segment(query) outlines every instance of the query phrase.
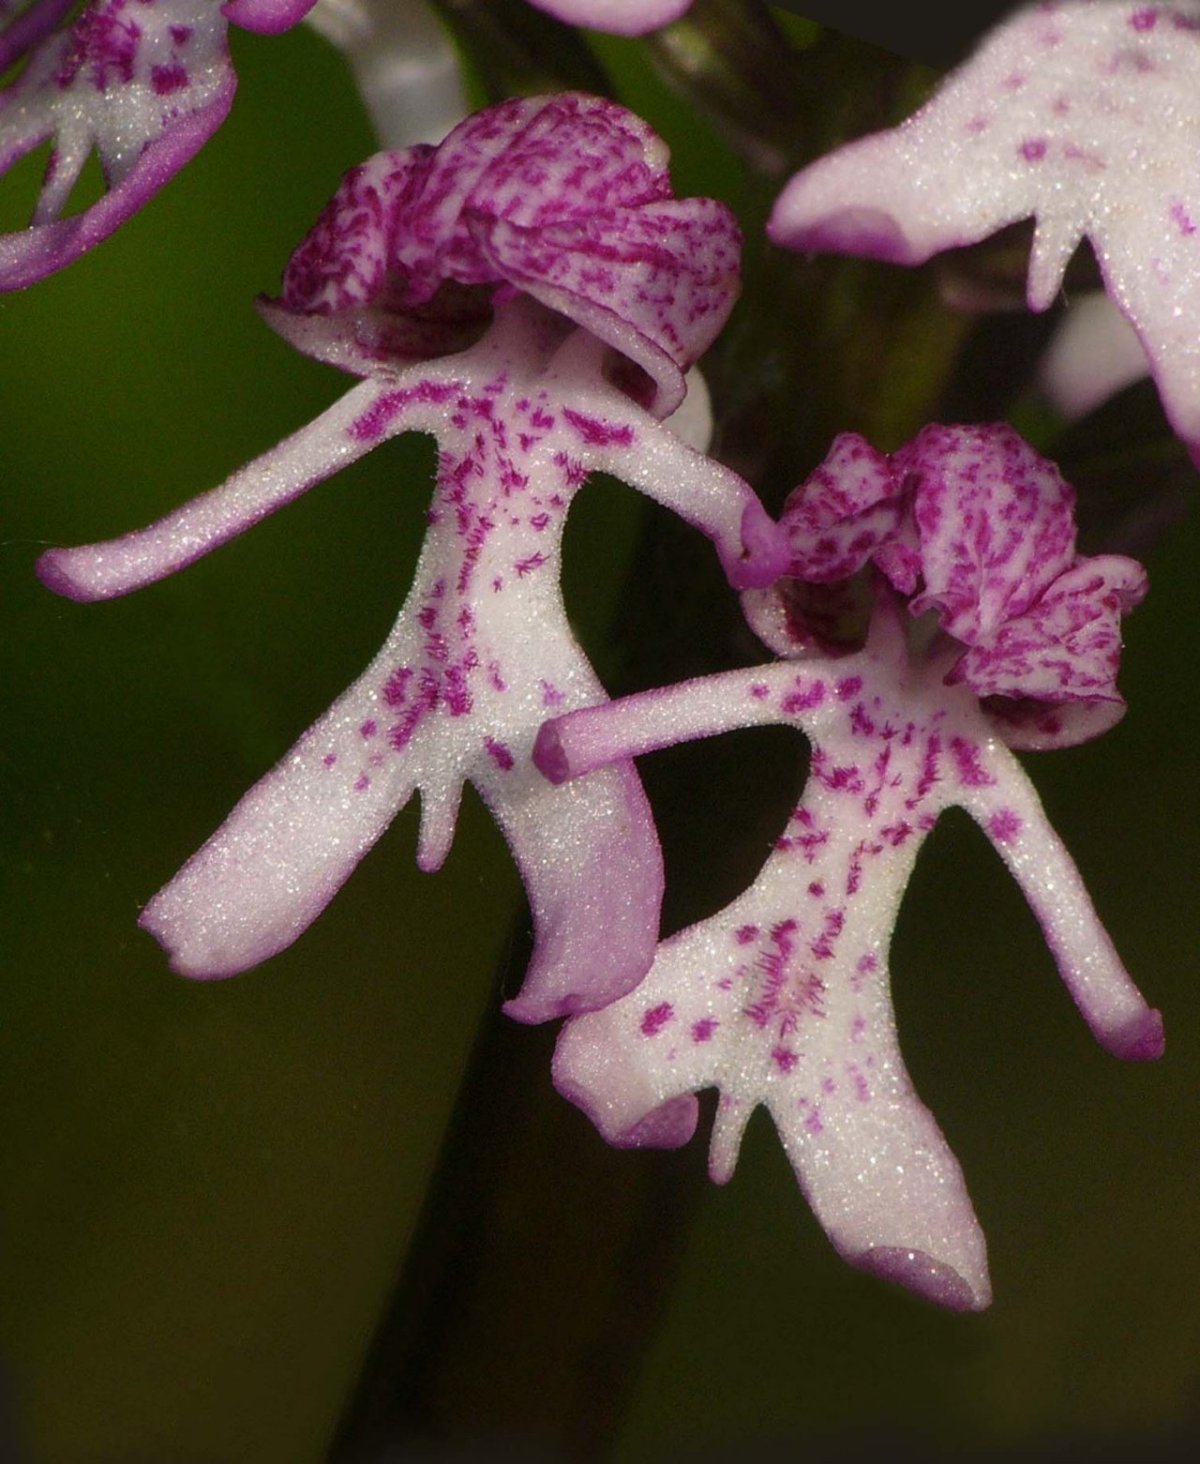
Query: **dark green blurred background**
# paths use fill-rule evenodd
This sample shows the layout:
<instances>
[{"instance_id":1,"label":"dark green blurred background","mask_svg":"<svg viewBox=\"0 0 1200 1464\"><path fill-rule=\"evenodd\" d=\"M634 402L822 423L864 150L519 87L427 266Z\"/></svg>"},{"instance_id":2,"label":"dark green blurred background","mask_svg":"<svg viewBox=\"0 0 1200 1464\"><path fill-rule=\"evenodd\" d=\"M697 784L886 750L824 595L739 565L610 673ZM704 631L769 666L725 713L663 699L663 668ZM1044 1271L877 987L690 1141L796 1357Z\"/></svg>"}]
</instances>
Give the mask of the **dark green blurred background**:
<instances>
[{"instance_id":1,"label":"dark green blurred background","mask_svg":"<svg viewBox=\"0 0 1200 1464\"><path fill-rule=\"evenodd\" d=\"M519 979L528 922L504 844L470 795L444 872L422 877L414 867L415 809L408 809L311 932L259 971L210 987L177 979L135 921L140 907L374 654L401 603L421 533L433 448L420 438L391 444L179 577L114 605L72 606L38 587L31 568L41 547L107 537L156 517L311 419L344 384L276 339L252 311L345 169L374 145L336 54L305 28L276 40L234 36L242 86L229 123L179 180L122 232L61 276L0 302L0 967L0 1358L17 1435L37 1464L300 1464L326 1458L438 1457L441 1446L536 1457L726 1458L737 1446L817 1459L937 1449L959 1452L1182 1437L1200 1403L1200 1095L1198 677L1200 527L1175 506L1195 489L1145 387L1126 394L1094 431L1065 438L1096 547L1135 530L1141 503L1173 523L1146 552L1153 592L1127 626L1127 720L1096 745L1030 760L1040 789L1134 977L1167 1018L1167 1058L1126 1068L1095 1048L1001 863L965 819L949 818L931 840L904 908L893 958L900 1029L913 1076L961 1158L990 1246L997 1301L985 1316L949 1317L844 1267L805 1208L766 1118L753 1121L737 1176L724 1191L706 1186L702 1137L680 1155L613 1154L548 1085L552 1033L502 1023L495 1010ZM1023 388L1028 322L959 322L939 306L931 276L775 256L760 243L762 216L783 176L836 138L899 116L929 78L868 49L792 26L793 55L726 56L731 76L694 47L598 41L590 62L669 139L680 190L726 197L747 224L749 285L710 373L723 416L717 451L758 478L771 505L817 462L832 430L857 426L891 448L937 399L969 416L1010 354L1014 364L990 413L1047 426ZM653 684L756 655L702 543L610 482L583 494L568 535L569 602L597 666L614 690ZM644 760L668 855L670 926L712 911L750 878L798 783L797 749L785 735L749 734ZM35 176L22 170L0 200L0 228L20 226Z\"/></svg>"}]
</instances>

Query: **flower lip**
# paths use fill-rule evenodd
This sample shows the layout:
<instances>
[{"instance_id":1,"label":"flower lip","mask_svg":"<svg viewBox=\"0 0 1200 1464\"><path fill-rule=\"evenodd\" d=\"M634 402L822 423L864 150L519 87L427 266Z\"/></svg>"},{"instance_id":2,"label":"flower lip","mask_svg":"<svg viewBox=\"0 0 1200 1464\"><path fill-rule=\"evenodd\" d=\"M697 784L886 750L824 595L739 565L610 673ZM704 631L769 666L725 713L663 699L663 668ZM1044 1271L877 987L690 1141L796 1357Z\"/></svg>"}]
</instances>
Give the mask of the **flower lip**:
<instances>
[{"instance_id":1,"label":"flower lip","mask_svg":"<svg viewBox=\"0 0 1200 1464\"><path fill-rule=\"evenodd\" d=\"M781 520L792 553L787 578L742 600L751 627L773 651L788 658L860 645L865 631L864 600L870 601L869 575L880 574L905 601L913 618L930 614L940 630L936 650L946 666L947 685L965 684L980 700L997 733L1008 745L1027 750L1065 746L1099 735L1120 720L1126 706L1115 685L1121 646L1120 619L1146 595L1146 575L1138 563L1121 555L1079 556L1075 548L1074 491L1006 422L965 426L930 425L894 454L884 456L855 434L839 435L823 463L789 496Z\"/></svg>"},{"instance_id":2,"label":"flower lip","mask_svg":"<svg viewBox=\"0 0 1200 1464\"><path fill-rule=\"evenodd\" d=\"M383 360L427 358L460 349L498 291L524 292L581 326L640 368L649 384L647 406L660 417L675 409L685 394L683 375L720 330L738 293L740 234L730 211L712 199L675 200L666 170L667 148L644 123L616 103L579 93L507 101L465 120L440 144L378 154L347 174L330 204L288 263L280 299L264 304L267 320L302 350L367 375Z\"/></svg>"}]
</instances>

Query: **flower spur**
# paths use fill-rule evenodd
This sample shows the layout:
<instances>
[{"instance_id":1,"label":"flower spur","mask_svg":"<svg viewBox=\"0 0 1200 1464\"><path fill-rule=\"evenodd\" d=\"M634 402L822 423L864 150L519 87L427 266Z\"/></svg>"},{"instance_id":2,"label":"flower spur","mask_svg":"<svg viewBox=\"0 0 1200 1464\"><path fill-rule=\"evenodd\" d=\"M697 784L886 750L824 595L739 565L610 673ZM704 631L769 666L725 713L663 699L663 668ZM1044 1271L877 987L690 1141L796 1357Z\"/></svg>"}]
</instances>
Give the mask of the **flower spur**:
<instances>
[{"instance_id":1,"label":"flower spur","mask_svg":"<svg viewBox=\"0 0 1200 1464\"><path fill-rule=\"evenodd\" d=\"M1100 1043L1121 1059L1152 1059L1162 1051L1162 1024L1130 980L1011 746L1063 746L1111 725L1124 709L1113 682L1119 650L1118 620L1145 592L1141 567L1117 555L1084 560L1075 555L1072 495L1056 471L1006 427L930 428L889 460L849 433L787 506L794 578L744 597L750 622L783 661L701 679L555 718L540 733L534 760L557 782L658 747L755 724L784 723L805 732L812 747L809 777L799 804L753 885L727 908L664 941L644 982L626 998L565 1025L554 1059L555 1082L616 1145L671 1147L687 1142L697 1123L696 1089L719 1087L709 1171L719 1183L731 1177L746 1122L758 1103L768 1106L802 1188L838 1251L852 1264L900 1283L951 1309L980 1309L991 1299L985 1247L957 1162L906 1073L898 1046L888 978L888 950L901 899L923 840L945 808L960 806L979 824L1027 896L1071 995ZM804 597L858 570L874 577L874 607L865 644L849 655L823 651Z\"/></svg>"},{"instance_id":2,"label":"flower spur","mask_svg":"<svg viewBox=\"0 0 1200 1464\"><path fill-rule=\"evenodd\" d=\"M712 538L735 585L769 584L787 560L784 542L744 481L685 445L661 420L684 397L684 370L718 332L737 291L739 237L722 204L672 198L661 141L625 109L597 98L569 95L504 103L466 121L439 146L378 155L351 173L286 270L281 300L263 305L266 318L297 346L365 378L322 416L213 490L150 528L106 544L45 554L39 572L50 587L79 599L110 598L172 573L390 437L413 430L435 435L440 455L427 536L401 616L371 668L240 803L226 823L144 910L141 923L167 947L178 971L203 977L233 974L284 948L313 920L414 791L421 791L420 866L436 870L449 850L463 780L474 783L504 832L526 883L537 937L531 968L508 1012L528 1022L600 1005L629 989L648 968L656 942L663 872L650 812L631 762L568 790L551 789L529 763L534 734L548 712L598 701L604 693L568 626L557 576L566 508L591 470L606 470L667 505Z\"/></svg>"}]
</instances>

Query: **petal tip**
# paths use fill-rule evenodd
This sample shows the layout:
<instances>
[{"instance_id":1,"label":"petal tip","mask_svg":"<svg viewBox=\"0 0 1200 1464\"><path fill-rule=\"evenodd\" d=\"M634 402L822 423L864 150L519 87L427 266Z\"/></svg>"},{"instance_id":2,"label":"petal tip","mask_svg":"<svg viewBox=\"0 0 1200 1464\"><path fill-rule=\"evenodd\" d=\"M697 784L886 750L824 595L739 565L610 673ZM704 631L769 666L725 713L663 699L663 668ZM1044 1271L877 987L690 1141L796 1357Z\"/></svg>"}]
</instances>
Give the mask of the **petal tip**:
<instances>
[{"instance_id":1,"label":"petal tip","mask_svg":"<svg viewBox=\"0 0 1200 1464\"><path fill-rule=\"evenodd\" d=\"M1137 1062L1154 1061L1162 1057L1165 1047L1164 1025L1161 1012L1156 1009L1146 1009L1124 1024L1108 1038L1105 1045L1113 1055L1124 1061Z\"/></svg>"},{"instance_id":2,"label":"petal tip","mask_svg":"<svg viewBox=\"0 0 1200 1464\"><path fill-rule=\"evenodd\" d=\"M804 253L832 253L872 259L893 264L914 264L920 262L912 246L897 220L890 214L880 209L861 206L842 207L803 223L789 221L790 208L781 200L767 227L768 238L775 244Z\"/></svg>"},{"instance_id":3,"label":"petal tip","mask_svg":"<svg viewBox=\"0 0 1200 1464\"><path fill-rule=\"evenodd\" d=\"M740 591L767 588L787 571L791 557L790 547L783 529L766 511L757 498L753 498L745 505L740 522L740 554L725 562L726 575L732 588Z\"/></svg>"},{"instance_id":4,"label":"petal tip","mask_svg":"<svg viewBox=\"0 0 1200 1464\"><path fill-rule=\"evenodd\" d=\"M53 549L43 553L36 562L34 568L36 576L45 588L62 597L78 602L88 602L102 598L76 579L69 570L72 551L64 549Z\"/></svg>"},{"instance_id":5,"label":"petal tip","mask_svg":"<svg viewBox=\"0 0 1200 1464\"><path fill-rule=\"evenodd\" d=\"M615 1147L670 1149L681 1147L689 1141L696 1129L698 1118L698 1102L693 1094L688 1093L671 1098L651 1111L613 1140Z\"/></svg>"},{"instance_id":6,"label":"petal tip","mask_svg":"<svg viewBox=\"0 0 1200 1464\"><path fill-rule=\"evenodd\" d=\"M979 1291L948 1263L936 1259L924 1251L894 1246L873 1246L848 1259L856 1268L876 1277L899 1285L948 1310L962 1312L983 1310L990 1304L991 1296L986 1284Z\"/></svg>"},{"instance_id":7,"label":"petal tip","mask_svg":"<svg viewBox=\"0 0 1200 1464\"><path fill-rule=\"evenodd\" d=\"M162 949L172 972L189 980L203 982L221 980L237 975L274 953L272 949L242 961L222 961L199 950L173 927L174 922L158 913L156 897L145 906L138 918L137 925L154 938Z\"/></svg>"},{"instance_id":8,"label":"petal tip","mask_svg":"<svg viewBox=\"0 0 1200 1464\"><path fill-rule=\"evenodd\" d=\"M569 759L563 746L555 718L542 724L538 732L532 752L532 762L550 783L560 784L569 780L572 775Z\"/></svg>"}]
</instances>

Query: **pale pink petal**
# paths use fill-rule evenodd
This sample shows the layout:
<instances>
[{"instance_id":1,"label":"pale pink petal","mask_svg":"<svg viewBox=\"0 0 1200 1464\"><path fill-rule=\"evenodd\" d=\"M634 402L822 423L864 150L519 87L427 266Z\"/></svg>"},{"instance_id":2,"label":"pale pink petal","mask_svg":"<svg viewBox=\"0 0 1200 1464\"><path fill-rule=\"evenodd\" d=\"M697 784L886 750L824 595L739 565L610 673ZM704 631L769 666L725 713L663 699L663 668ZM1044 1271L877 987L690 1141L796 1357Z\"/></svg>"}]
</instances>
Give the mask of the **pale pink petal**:
<instances>
[{"instance_id":1,"label":"pale pink petal","mask_svg":"<svg viewBox=\"0 0 1200 1464\"><path fill-rule=\"evenodd\" d=\"M295 25L312 10L318 0L226 0L221 6L221 13L231 22L244 29L268 35L279 34Z\"/></svg>"},{"instance_id":2,"label":"pale pink petal","mask_svg":"<svg viewBox=\"0 0 1200 1464\"><path fill-rule=\"evenodd\" d=\"M624 393L606 382L601 341L577 330L550 360L546 377L571 404L562 411L572 453L587 461L589 468L613 474L672 511L713 540L730 584L738 590L772 584L789 563L789 549L779 525L772 520L749 485L730 469L693 448L672 431L664 430L656 415L640 409Z\"/></svg>"},{"instance_id":3,"label":"pale pink petal","mask_svg":"<svg viewBox=\"0 0 1200 1464\"><path fill-rule=\"evenodd\" d=\"M951 1309L979 1309L990 1301L984 1243L958 1165L908 1079L897 1045L887 966L892 930L922 843L944 809L962 805L984 826L1029 898L1070 992L1101 1043L1123 1058L1150 1059L1162 1052L1161 1023L1122 968L1074 867L1048 823L1023 769L997 742L973 692L944 682L945 643L906 638L912 623L884 593L863 651L836 659L813 656L683 684L557 718L540 732L534 759L548 776L563 780L617 759L737 726L772 721L796 726L811 740L810 775L802 797L752 887L724 911L662 942L646 979L626 997L563 1028L553 1072L558 1089L584 1109L610 1141L625 1146L672 1146L687 1141L696 1123L695 1092L719 1088L709 1170L722 1183L733 1171L745 1122L759 1103L768 1106L803 1189L838 1250L854 1265L902 1284Z\"/></svg>"},{"instance_id":4,"label":"pale pink petal","mask_svg":"<svg viewBox=\"0 0 1200 1464\"><path fill-rule=\"evenodd\" d=\"M887 458L856 433L840 433L823 463L787 497L780 520L792 553L788 575L810 582L824 583L845 579L855 574L896 531L903 506L901 477L893 472Z\"/></svg>"},{"instance_id":5,"label":"pale pink petal","mask_svg":"<svg viewBox=\"0 0 1200 1464\"><path fill-rule=\"evenodd\" d=\"M1038 367L1038 382L1056 408L1071 422L1087 415L1120 391L1148 374L1150 365L1135 331L1106 294L1096 291L1071 302Z\"/></svg>"},{"instance_id":6,"label":"pale pink petal","mask_svg":"<svg viewBox=\"0 0 1200 1464\"><path fill-rule=\"evenodd\" d=\"M211 0L141 0L133 12L117 0L92 0L71 27L46 35L30 54L25 68L0 96L0 174L40 143L52 138L53 148L31 228L0 237L0 289L18 289L60 268L103 239L149 200L193 155L222 122L231 104L236 83L226 44L226 22ZM92 148L98 153L108 187L101 199L74 217L59 217Z\"/></svg>"},{"instance_id":7,"label":"pale pink petal","mask_svg":"<svg viewBox=\"0 0 1200 1464\"><path fill-rule=\"evenodd\" d=\"M1004 622L994 633L970 646L947 679L966 682L978 696L1024 699L1057 707L1069 702L1104 703L1110 708L1109 726L1123 714L1124 704L1115 684L1121 652L1121 617L1141 602L1148 586L1144 570L1134 561L1117 555L1082 559L1058 576L1027 611Z\"/></svg>"},{"instance_id":8,"label":"pale pink petal","mask_svg":"<svg viewBox=\"0 0 1200 1464\"><path fill-rule=\"evenodd\" d=\"M786 663L701 678L552 717L542 725L533 748L533 762L552 783L563 783L613 763L678 743L702 738L757 723L769 724L778 720L778 699L807 684Z\"/></svg>"},{"instance_id":9,"label":"pale pink petal","mask_svg":"<svg viewBox=\"0 0 1200 1464\"><path fill-rule=\"evenodd\" d=\"M304 735L282 761L246 794L222 826L146 906L139 923L167 949L173 969L186 976L205 979L227 977L251 967L287 947L318 916L413 793L415 778L411 760L389 756L385 747L389 710L382 697L386 679L379 662Z\"/></svg>"},{"instance_id":10,"label":"pale pink petal","mask_svg":"<svg viewBox=\"0 0 1200 1464\"><path fill-rule=\"evenodd\" d=\"M1135 1061L1154 1060L1163 1054L1162 1014L1150 1007L1129 977L1092 904L1078 870L1047 818L1034 789L1014 758L1009 767L991 783L965 789L959 801L983 828L1021 887L1039 923L1066 986L1097 1041L1119 1059ZM997 769L1003 768L1002 755L996 750Z\"/></svg>"},{"instance_id":11,"label":"pale pink petal","mask_svg":"<svg viewBox=\"0 0 1200 1464\"><path fill-rule=\"evenodd\" d=\"M677 19L690 8L693 0L530 0L531 4L564 22L622 35L637 36L645 34Z\"/></svg>"},{"instance_id":12,"label":"pale pink petal","mask_svg":"<svg viewBox=\"0 0 1200 1464\"><path fill-rule=\"evenodd\" d=\"M914 615L936 607L943 630L968 644L992 633L1004 622L1024 613L1052 580L1072 563L1074 556L1074 495L1054 464L1036 454L1010 426L1001 423L984 426L929 426L891 458L894 473L906 483L919 542L923 591L910 605Z\"/></svg>"},{"instance_id":13,"label":"pale pink petal","mask_svg":"<svg viewBox=\"0 0 1200 1464\"><path fill-rule=\"evenodd\" d=\"M527 781L516 798L506 785L508 773L494 768L474 779L512 851L523 880L534 925L535 946L519 995L505 1002L504 1012L522 1022L538 1022L596 1009L625 994L641 980L654 958L663 889L662 858L648 801L631 762L608 767L568 787L556 789L536 777Z\"/></svg>"},{"instance_id":14,"label":"pale pink petal","mask_svg":"<svg viewBox=\"0 0 1200 1464\"><path fill-rule=\"evenodd\" d=\"M527 987L508 1008L524 1021L586 1010L630 989L653 958L662 885L661 857L646 803L630 764L599 775L588 788L554 794L529 759L542 717L601 701L604 695L570 629L559 584L562 531L571 500L593 471L609 471L665 502L714 540L734 584L766 584L787 561L786 545L747 484L687 446L658 416L670 403L662 391L648 413L626 388L631 370L604 343L495 272L476 224L491 207L532 235L568 216L594 232L626 205L670 204L664 147L640 121L602 99L570 96L508 103L462 126L439 148L381 155L351 175L288 269L283 298L263 310L293 338L368 377L333 410L205 498L136 537L46 557L42 572L53 588L93 597L124 592L187 563L375 444L403 430L426 430L438 439L437 479L426 538L406 603L383 651L361 681L244 800L227 823L148 907L145 922L189 975L227 975L282 949L315 917L413 790L422 798L419 865L434 870L449 851L462 783L476 784L509 839L528 886L537 942ZM686 291L670 248L638 259L645 305L632 295L621 325L652 341L672 287ZM442 365L411 362L413 352L446 348L436 337L445 321L480 326L487 305L487 330ZM688 350L713 327L708 316L671 340L670 365L681 381ZM558 181L545 198L524 194L540 168Z\"/></svg>"},{"instance_id":15,"label":"pale pink petal","mask_svg":"<svg viewBox=\"0 0 1200 1464\"><path fill-rule=\"evenodd\" d=\"M974 56L952 73L930 102L899 128L852 143L805 169L787 185L772 214L770 233L775 242L804 251L827 249L913 265L946 248L974 242L1021 218L1037 218L1028 293L1031 309L1046 309L1058 292L1066 263L1082 238L1090 239L1110 294L1141 340L1173 427L1195 451L1200 450L1200 339L1192 324L1200 313L1200 192L1194 162L1200 139L1200 8L1191 0L1159 5L1068 0L1023 8L989 35Z\"/></svg>"},{"instance_id":16,"label":"pale pink petal","mask_svg":"<svg viewBox=\"0 0 1200 1464\"><path fill-rule=\"evenodd\" d=\"M121 596L180 570L237 535L376 446L383 436L425 425L450 389L423 377L411 384L373 380L357 385L317 419L234 474L219 487L194 499L156 523L108 542L44 552L37 564L38 576L55 592L82 602Z\"/></svg>"}]
</instances>

